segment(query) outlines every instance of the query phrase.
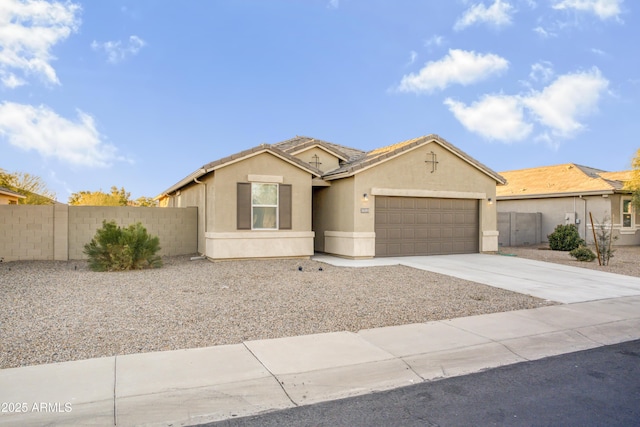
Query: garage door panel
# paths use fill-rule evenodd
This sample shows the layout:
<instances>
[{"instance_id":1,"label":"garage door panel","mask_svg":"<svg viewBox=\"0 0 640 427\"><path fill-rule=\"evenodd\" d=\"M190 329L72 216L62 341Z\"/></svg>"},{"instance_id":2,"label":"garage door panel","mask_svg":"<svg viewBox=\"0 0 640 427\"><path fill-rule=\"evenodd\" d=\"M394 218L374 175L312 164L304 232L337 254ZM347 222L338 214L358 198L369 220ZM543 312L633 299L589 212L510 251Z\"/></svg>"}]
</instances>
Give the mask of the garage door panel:
<instances>
[{"instance_id":1,"label":"garage door panel","mask_svg":"<svg viewBox=\"0 0 640 427\"><path fill-rule=\"evenodd\" d=\"M429 224L437 225L442 223L442 215L439 213L430 213L432 212L428 213L428 220Z\"/></svg>"},{"instance_id":2,"label":"garage door panel","mask_svg":"<svg viewBox=\"0 0 640 427\"><path fill-rule=\"evenodd\" d=\"M385 230L387 231L387 238L392 241L395 240L401 240L403 237L401 228L393 228Z\"/></svg>"},{"instance_id":3,"label":"garage door panel","mask_svg":"<svg viewBox=\"0 0 640 427\"><path fill-rule=\"evenodd\" d=\"M402 214L395 212L388 214L388 219L387 217L388 224L394 224L394 225L398 224L402 224Z\"/></svg>"},{"instance_id":4,"label":"garage door panel","mask_svg":"<svg viewBox=\"0 0 640 427\"><path fill-rule=\"evenodd\" d=\"M478 253L479 237L478 200L393 197L376 196L375 208L376 256L428 255L433 254L466 253Z\"/></svg>"},{"instance_id":5,"label":"garage door panel","mask_svg":"<svg viewBox=\"0 0 640 427\"><path fill-rule=\"evenodd\" d=\"M392 198L388 198L388 203L387 208L390 209L402 209L402 198L390 197Z\"/></svg>"},{"instance_id":6,"label":"garage door panel","mask_svg":"<svg viewBox=\"0 0 640 427\"><path fill-rule=\"evenodd\" d=\"M416 223L416 214L412 212L410 213L403 213L402 220L402 224L409 225L415 225Z\"/></svg>"}]
</instances>

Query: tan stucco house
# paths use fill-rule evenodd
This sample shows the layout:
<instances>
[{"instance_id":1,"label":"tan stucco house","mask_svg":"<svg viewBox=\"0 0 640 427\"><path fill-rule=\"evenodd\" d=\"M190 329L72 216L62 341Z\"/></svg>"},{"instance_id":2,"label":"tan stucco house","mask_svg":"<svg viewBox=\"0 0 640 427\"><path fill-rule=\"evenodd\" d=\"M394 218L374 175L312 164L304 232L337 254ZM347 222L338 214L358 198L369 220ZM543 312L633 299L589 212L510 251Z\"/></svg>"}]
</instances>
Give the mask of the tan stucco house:
<instances>
[{"instance_id":1,"label":"tan stucco house","mask_svg":"<svg viewBox=\"0 0 640 427\"><path fill-rule=\"evenodd\" d=\"M542 242L548 242L547 236L560 224L576 224L581 236L589 243L593 242L593 231L590 220L590 212L595 224L607 222L613 226L613 235L618 237L613 244L622 245L640 245L640 215L633 210L631 202L631 190L624 190L624 183L631 179L631 171L609 172L572 163L503 172L499 173L508 181L507 185L497 187L498 215L502 216L506 213L540 213L539 232ZM508 232L501 232L501 242Z\"/></svg>"},{"instance_id":2,"label":"tan stucco house","mask_svg":"<svg viewBox=\"0 0 640 427\"><path fill-rule=\"evenodd\" d=\"M20 199L25 199L26 196L11 190L5 187L0 187L0 205L18 204Z\"/></svg>"},{"instance_id":3,"label":"tan stucco house","mask_svg":"<svg viewBox=\"0 0 640 427\"><path fill-rule=\"evenodd\" d=\"M195 206L199 208L199 251L211 259L225 259L267 257L308 257L319 251L351 258L387 256L488 252L498 250L498 235L496 221L496 185L506 184L504 178L436 135L428 135L367 152L308 137L300 136L271 145L264 144L205 165L166 190L158 198L160 206L178 207Z\"/></svg>"}]
</instances>

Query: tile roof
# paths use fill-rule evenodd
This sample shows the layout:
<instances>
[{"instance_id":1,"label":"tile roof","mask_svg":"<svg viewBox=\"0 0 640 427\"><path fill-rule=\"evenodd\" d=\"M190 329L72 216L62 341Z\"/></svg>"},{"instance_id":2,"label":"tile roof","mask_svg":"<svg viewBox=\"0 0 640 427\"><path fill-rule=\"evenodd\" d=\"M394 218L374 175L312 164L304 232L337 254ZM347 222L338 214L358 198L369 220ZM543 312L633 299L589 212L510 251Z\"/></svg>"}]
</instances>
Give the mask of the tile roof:
<instances>
[{"instance_id":1,"label":"tile roof","mask_svg":"<svg viewBox=\"0 0 640 427\"><path fill-rule=\"evenodd\" d=\"M363 156L365 152L357 149L305 136L298 136L272 145L288 153L295 153L305 149L305 148L318 145L326 149L341 158L347 162L351 162Z\"/></svg>"},{"instance_id":2,"label":"tile roof","mask_svg":"<svg viewBox=\"0 0 640 427\"><path fill-rule=\"evenodd\" d=\"M604 194L622 190L624 185L624 181L630 177L631 171L613 172L608 172L598 169L571 163L503 172L499 173L507 179L508 184L497 188L497 198L512 198L542 196L556 196L566 194L587 193Z\"/></svg>"},{"instance_id":3,"label":"tile roof","mask_svg":"<svg viewBox=\"0 0 640 427\"><path fill-rule=\"evenodd\" d=\"M22 194L5 187L0 186L0 193L12 196L15 196L19 198L25 198L27 197Z\"/></svg>"},{"instance_id":4,"label":"tile roof","mask_svg":"<svg viewBox=\"0 0 640 427\"><path fill-rule=\"evenodd\" d=\"M500 184L505 184L505 180L502 176L476 160L437 135L432 134L401 142L367 152L360 150L305 136L299 136L270 145L264 144L206 164L166 190L161 194L168 194L178 190L191 182L216 169L259 152L268 151L308 171L316 176L329 179L333 179L354 174L371 166L423 144L435 142L493 178ZM312 146L319 146L334 154L341 159L339 168L324 174L318 169L294 156L298 152Z\"/></svg>"},{"instance_id":5,"label":"tile roof","mask_svg":"<svg viewBox=\"0 0 640 427\"><path fill-rule=\"evenodd\" d=\"M322 171L299 159L286 152L281 149L269 144L262 144L260 145L240 152L211 162L204 165L161 193L162 194L168 194L178 190L197 179L214 170L255 154L263 152L269 152L305 170L318 177L322 175Z\"/></svg>"},{"instance_id":6,"label":"tile roof","mask_svg":"<svg viewBox=\"0 0 640 427\"><path fill-rule=\"evenodd\" d=\"M352 162L345 164L341 167L324 175L324 177L330 179L336 176L351 175L371 166L409 150L426 143L435 142L493 178L500 184L505 184L505 179L496 172L479 162L436 134L430 134L372 150Z\"/></svg>"}]
</instances>

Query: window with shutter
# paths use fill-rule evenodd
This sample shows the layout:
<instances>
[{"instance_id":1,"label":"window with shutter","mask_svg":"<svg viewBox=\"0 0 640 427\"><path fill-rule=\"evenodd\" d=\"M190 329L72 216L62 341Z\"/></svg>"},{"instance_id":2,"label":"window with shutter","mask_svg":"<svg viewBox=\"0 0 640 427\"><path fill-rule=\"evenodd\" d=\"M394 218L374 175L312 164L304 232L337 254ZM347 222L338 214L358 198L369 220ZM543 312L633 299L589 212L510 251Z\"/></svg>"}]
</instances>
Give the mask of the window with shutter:
<instances>
[{"instance_id":1,"label":"window with shutter","mask_svg":"<svg viewBox=\"0 0 640 427\"><path fill-rule=\"evenodd\" d=\"M263 230L292 229L292 190L291 185L286 184L260 183L237 183L237 229L242 230Z\"/></svg>"}]
</instances>

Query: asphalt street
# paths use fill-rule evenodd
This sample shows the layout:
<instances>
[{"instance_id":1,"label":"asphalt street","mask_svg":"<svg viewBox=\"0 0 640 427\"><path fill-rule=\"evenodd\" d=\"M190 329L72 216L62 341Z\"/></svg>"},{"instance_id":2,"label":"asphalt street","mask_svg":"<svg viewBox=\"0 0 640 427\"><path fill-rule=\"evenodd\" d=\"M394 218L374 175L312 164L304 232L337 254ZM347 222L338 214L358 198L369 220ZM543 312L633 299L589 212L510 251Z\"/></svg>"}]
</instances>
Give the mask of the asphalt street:
<instances>
[{"instance_id":1,"label":"asphalt street","mask_svg":"<svg viewBox=\"0 0 640 427\"><path fill-rule=\"evenodd\" d=\"M398 389L243 418L238 418L202 425L210 427L233 426L480 426L640 426L640 340L511 365L465 376L427 382Z\"/></svg>"}]
</instances>

